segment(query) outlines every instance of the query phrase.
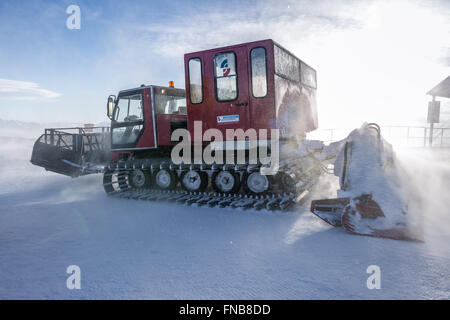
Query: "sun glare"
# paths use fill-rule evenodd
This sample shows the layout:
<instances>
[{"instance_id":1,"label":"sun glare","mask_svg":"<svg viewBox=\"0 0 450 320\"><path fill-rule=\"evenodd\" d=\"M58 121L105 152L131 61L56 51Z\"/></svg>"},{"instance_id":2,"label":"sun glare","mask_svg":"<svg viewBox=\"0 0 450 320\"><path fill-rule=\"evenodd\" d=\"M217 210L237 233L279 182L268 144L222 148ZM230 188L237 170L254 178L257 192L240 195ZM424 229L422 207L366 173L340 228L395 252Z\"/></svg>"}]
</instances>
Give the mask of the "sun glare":
<instances>
[{"instance_id":1,"label":"sun glare","mask_svg":"<svg viewBox=\"0 0 450 320\"><path fill-rule=\"evenodd\" d=\"M316 48L316 63L319 67L319 117L321 128L340 127L354 127L360 125L362 121L376 121L383 124L408 125L425 122L428 98L425 94L432 86L450 73L450 68L443 68L439 60L444 54L443 50L448 46L450 24L431 7L418 6L406 1L380 1L361 11L359 17L354 17L361 21L361 26L328 34L320 42L320 49ZM329 49L324 51L324 44Z\"/></svg>"}]
</instances>

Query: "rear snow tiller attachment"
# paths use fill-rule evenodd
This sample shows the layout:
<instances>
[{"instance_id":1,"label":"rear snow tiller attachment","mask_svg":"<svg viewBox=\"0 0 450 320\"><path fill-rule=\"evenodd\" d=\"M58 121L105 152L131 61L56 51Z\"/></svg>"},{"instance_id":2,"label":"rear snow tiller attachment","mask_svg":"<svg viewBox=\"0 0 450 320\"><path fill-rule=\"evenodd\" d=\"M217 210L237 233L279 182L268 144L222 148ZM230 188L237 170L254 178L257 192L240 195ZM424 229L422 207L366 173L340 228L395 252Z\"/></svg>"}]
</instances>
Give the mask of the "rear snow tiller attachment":
<instances>
[{"instance_id":1,"label":"rear snow tiller attachment","mask_svg":"<svg viewBox=\"0 0 450 320\"><path fill-rule=\"evenodd\" d=\"M343 147L335 163L335 175L339 175L341 189L337 193L344 196L333 199L312 200L310 211L329 224L335 227L342 227L351 234L362 235L400 240L423 241L423 235L419 228L411 226L402 195L393 186L398 178L391 146L381 138L379 126L373 123L369 123L351 133L347 139L343 141ZM378 202L373 199L375 193L380 202L384 204L387 210L383 211ZM367 193L363 191L372 189L373 193ZM402 209L396 204L403 204ZM397 205L387 206L393 203Z\"/></svg>"},{"instance_id":2,"label":"rear snow tiller attachment","mask_svg":"<svg viewBox=\"0 0 450 320\"><path fill-rule=\"evenodd\" d=\"M45 133L38 138L34 145L31 160L32 164L43 167L47 170L72 177L101 172L102 166L109 161L110 135L109 127L99 127L77 128L65 128L45 129Z\"/></svg>"}]
</instances>

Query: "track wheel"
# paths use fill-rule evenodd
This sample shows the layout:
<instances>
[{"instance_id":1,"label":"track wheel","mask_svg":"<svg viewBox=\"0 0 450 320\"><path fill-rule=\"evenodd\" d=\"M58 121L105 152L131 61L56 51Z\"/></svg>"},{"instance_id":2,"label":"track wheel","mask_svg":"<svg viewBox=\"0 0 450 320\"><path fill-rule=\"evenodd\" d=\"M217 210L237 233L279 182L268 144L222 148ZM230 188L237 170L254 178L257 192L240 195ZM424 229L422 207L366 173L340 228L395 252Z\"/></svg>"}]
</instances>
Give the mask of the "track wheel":
<instances>
[{"instance_id":1,"label":"track wheel","mask_svg":"<svg viewBox=\"0 0 450 320\"><path fill-rule=\"evenodd\" d=\"M104 172L103 179L103 183L104 189L106 193L111 193L117 191L124 190L128 189L128 178L126 173L121 172L117 172L113 170L107 170Z\"/></svg>"},{"instance_id":2,"label":"track wheel","mask_svg":"<svg viewBox=\"0 0 450 320\"><path fill-rule=\"evenodd\" d=\"M206 172L199 171L195 170L189 170L191 171L184 172L182 173L181 178L181 184L184 189L191 192L204 191L206 188L208 184L208 176Z\"/></svg>"},{"instance_id":3,"label":"track wheel","mask_svg":"<svg viewBox=\"0 0 450 320\"><path fill-rule=\"evenodd\" d=\"M161 189L165 190L172 189L176 186L178 179L178 178L175 172L166 169L162 169L158 171L157 171L155 175L155 182L157 186Z\"/></svg>"},{"instance_id":4,"label":"track wheel","mask_svg":"<svg viewBox=\"0 0 450 320\"><path fill-rule=\"evenodd\" d=\"M245 189L249 192L255 194L263 194L269 192L272 186L273 180L272 176L264 175L262 175L259 171L257 172L253 172L245 175L244 177Z\"/></svg>"},{"instance_id":5,"label":"track wheel","mask_svg":"<svg viewBox=\"0 0 450 320\"><path fill-rule=\"evenodd\" d=\"M285 172L279 172L276 177L281 187L281 191L282 190L285 192L294 192L296 186L295 177L293 174L289 174Z\"/></svg>"},{"instance_id":6,"label":"track wheel","mask_svg":"<svg viewBox=\"0 0 450 320\"><path fill-rule=\"evenodd\" d=\"M225 193L236 193L239 191L241 183L240 182L240 178L239 174L232 171L224 170L220 170L222 171L215 172L212 177L212 185L214 190L218 192Z\"/></svg>"},{"instance_id":7,"label":"track wheel","mask_svg":"<svg viewBox=\"0 0 450 320\"><path fill-rule=\"evenodd\" d=\"M130 172L128 176L128 180L130 184L133 188L149 188L151 185L151 176L150 172L139 169L135 169Z\"/></svg>"}]
</instances>

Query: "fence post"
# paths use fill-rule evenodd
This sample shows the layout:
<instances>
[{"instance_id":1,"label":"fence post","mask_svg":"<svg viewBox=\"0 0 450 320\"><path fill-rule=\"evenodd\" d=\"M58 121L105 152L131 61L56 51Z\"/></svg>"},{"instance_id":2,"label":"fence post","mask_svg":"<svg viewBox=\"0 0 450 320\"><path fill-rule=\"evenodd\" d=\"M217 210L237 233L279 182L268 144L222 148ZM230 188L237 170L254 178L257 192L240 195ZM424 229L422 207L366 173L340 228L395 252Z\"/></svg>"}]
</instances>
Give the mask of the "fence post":
<instances>
[{"instance_id":1,"label":"fence post","mask_svg":"<svg viewBox=\"0 0 450 320\"><path fill-rule=\"evenodd\" d=\"M433 133L434 123L430 123L430 129L429 142L429 146L432 147L433 141Z\"/></svg>"},{"instance_id":2,"label":"fence post","mask_svg":"<svg viewBox=\"0 0 450 320\"><path fill-rule=\"evenodd\" d=\"M428 128L424 127L424 147L426 147L427 135L427 129Z\"/></svg>"},{"instance_id":3,"label":"fence post","mask_svg":"<svg viewBox=\"0 0 450 320\"><path fill-rule=\"evenodd\" d=\"M411 145L410 144L409 141L410 143L410 128L408 125L407 130L407 146Z\"/></svg>"}]
</instances>

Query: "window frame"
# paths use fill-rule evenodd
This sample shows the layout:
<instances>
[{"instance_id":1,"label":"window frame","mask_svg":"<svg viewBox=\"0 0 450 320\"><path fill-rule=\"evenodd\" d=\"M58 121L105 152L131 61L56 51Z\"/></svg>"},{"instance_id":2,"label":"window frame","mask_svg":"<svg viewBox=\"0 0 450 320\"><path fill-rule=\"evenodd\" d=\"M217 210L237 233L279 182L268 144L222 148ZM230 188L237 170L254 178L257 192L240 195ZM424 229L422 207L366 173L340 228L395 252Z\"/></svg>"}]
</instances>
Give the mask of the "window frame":
<instances>
[{"instance_id":1,"label":"window frame","mask_svg":"<svg viewBox=\"0 0 450 320\"><path fill-rule=\"evenodd\" d=\"M128 94L119 95L113 115L114 122L119 123L126 123L128 122L127 121L119 121L117 119L119 115L116 113L121 111L119 105L120 98L125 98L139 95L140 97L142 112L142 119L140 119L133 121L128 121L129 122L132 122L145 121L144 102L144 97L142 91L137 91L139 92L132 92ZM129 98L127 109L127 114L129 115L130 102Z\"/></svg>"},{"instance_id":2,"label":"window frame","mask_svg":"<svg viewBox=\"0 0 450 320\"><path fill-rule=\"evenodd\" d=\"M146 120L147 116L145 111L144 102L144 93L142 89L131 89L133 90L128 90L121 92L119 92L117 100L118 103L120 97L124 97L136 95L141 95L141 98L143 110L143 117L141 120L126 122L119 122L115 120L111 121L110 140L111 138L111 150L114 151L125 149L123 150L130 150L135 149L140 139L144 133L146 129ZM142 128L135 142L134 143L120 144L114 144L113 135L113 130L117 128L132 126L136 125L142 125ZM115 108L114 115L114 119L115 119L117 108Z\"/></svg>"},{"instance_id":3,"label":"window frame","mask_svg":"<svg viewBox=\"0 0 450 320\"><path fill-rule=\"evenodd\" d=\"M215 96L216 102L222 103L223 102L227 102L236 101L239 97L239 92L238 71L238 65L237 56L235 52L236 51L231 50L230 51L220 52L215 54L213 60L214 74ZM220 100L218 99L217 80L219 78L228 78L226 77L217 77L216 72L216 67L215 60L218 55L226 54L231 52L234 56L235 62L235 72L236 74L234 76L236 80L236 97L233 99L224 100Z\"/></svg>"},{"instance_id":4,"label":"window frame","mask_svg":"<svg viewBox=\"0 0 450 320\"><path fill-rule=\"evenodd\" d=\"M202 63L203 65L202 59L199 57L193 57L188 59L188 71L189 89L189 101L190 103L195 105L203 103L204 99L204 94L203 87L204 89L203 76L203 68ZM200 68L201 84L201 88L202 98L200 102L195 102L197 103L192 102L191 89L190 67L189 64L191 60L194 60L197 59L200 61Z\"/></svg>"},{"instance_id":5,"label":"window frame","mask_svg":"<svg viewBox=\"0 0 450 320\"><path fill-rule=\"evenodd\" d=\"M251 49L249 53L250 66L250 70L251 86L252 97L256 99L261 99L267 97L268 93L268 75L267 56L267 49L263 46L256 46ZM254 95L253 84L253 78L252 51L260 48L264 49L265 68L266 76L266 94L263 96L257 97Z\"/></svg>"}]
</instances>

